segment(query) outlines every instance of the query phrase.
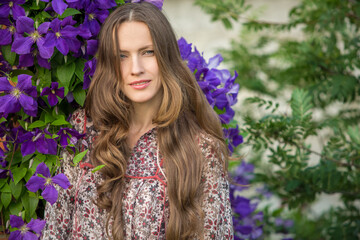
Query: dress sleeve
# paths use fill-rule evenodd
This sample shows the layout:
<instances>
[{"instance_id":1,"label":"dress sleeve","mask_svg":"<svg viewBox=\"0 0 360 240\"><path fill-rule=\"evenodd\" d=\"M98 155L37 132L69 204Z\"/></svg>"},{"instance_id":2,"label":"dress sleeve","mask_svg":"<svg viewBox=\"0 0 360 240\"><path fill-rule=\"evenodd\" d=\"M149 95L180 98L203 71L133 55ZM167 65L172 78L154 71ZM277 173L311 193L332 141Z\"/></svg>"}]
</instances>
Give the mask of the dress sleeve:
<instances>
[{"instance_id":1,"label":"dress sleeve","mask_svg":"<svg viewBox=\"0 0 360 240\"><path fill-rule=\"evenodd\" d=\"M60 239L71 239L71 234L73 226L73 220L75 205L75 186L78 181L80 173L79 167L74 167L70 165L72 162L74 156L67 151L68 150L63 149L60 156L62 159L59 167L56 173L64 173L67 177L71 185L68 189L63 189L57 185L54 185L58 192L58 198L56 202L52 205L48 202L46 204L44 217L46 221L46 224L43 230L42 234L41 239L47 240ZM77 131L81 133L83 132L84 120L84 115L83 110L76 110L72 115L70 122L72 126L74 126ZM80 139L76 147L79 148L81 141Z\"/></svg>"},{"instance_id":2,"label":"dress sleeve","mask_svg":"<svg viewBox=\"0 0 360 240\"><path fill-rule=\"evenodd\" d=\"M202 180L204 192L202 206L205 215L204 218L204 239L234 239L233 230L232 213L229 195L229 183L227 179L227 176L222 163L215 151L213 146L207 141L203 141L200 145L204 157L205 163L202 175Z\"/></svg>"}]
</instances>

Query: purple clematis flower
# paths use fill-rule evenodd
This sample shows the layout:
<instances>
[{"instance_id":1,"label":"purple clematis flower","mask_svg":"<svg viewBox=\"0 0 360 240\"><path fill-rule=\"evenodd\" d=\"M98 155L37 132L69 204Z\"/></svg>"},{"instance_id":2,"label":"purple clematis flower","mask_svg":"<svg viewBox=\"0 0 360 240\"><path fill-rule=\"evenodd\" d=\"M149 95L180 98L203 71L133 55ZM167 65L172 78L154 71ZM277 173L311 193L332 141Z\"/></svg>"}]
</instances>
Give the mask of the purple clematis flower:
<instances>
[{"instance_id":1,"label":"purple clematis flower","mask_svg":"<svg viewBox=\"0 0 360 240\"><path fill-rule=\"evenodd\" d=\"M62 20L62 21L56 18L51 22L50 27L52 31L46 34L44 47L48 47L53 49L54 45L65 57L69 51L76 53L78 52L81 45L80 41L75 36L78 35L78 31L75 27L71 26L77 22L73 20L71 16L69 16Z\"/></svg>"},{"instance_id":2,"label":"purple clematis flower","mask_svg":"<svg viewBox=\"0 0 360 240\"><path fill-rule=\"evenodd\" d=\"M34 23L33 19L27 17L21 16L16 21L16 29L18 34L20 34L16 36L12 45L12 51L18 54L29 54L34 43L36 43L38 49L41 57L45 59L49 59L53 53L53 48L45 47L44 44L45 43L43 35L47 32L50 24L49 22L45 22L40 25L37 30L34 27ZM28 36L24 37L22 35L26 33Z\"/></svg>"},{"instance_id":3,"label":"purple clematis flower","mask_svg":"<svg viewBox=\"0 0 360 240\"><path fill-rule=\"evenodd\" d=\"M6 95L0 97L0 113L6 114L19 112L21 110L21 106L23 108L25 113L31 116L36 116L37 112L37 102L33 99L37 97L37 92L36 87L32 86L31 80L31 76L23 74L18 76L18 84L14 87L12 86L6 77L0 77L0 91L5 91Z\"/></svg>"},{"instance_id":4,"label":"purple clematis flower","mask_svg":"<svg viewBox=\"0 0 360 240\"><path fill-rule=\"evenodd\" d=\"M0 6L0 18L8 18L8 17L11 13L12 15L15 20L19 17L21 16L25 16L25 10L20 6L19 5L23 4L27 1L25 0L2 0L3 5Z\"/></svg>"},{"instance_id":5,"label":"purple clematis flower","mask_svg":"<svg viewBox=\"0 0 360 240\"><path fill-rule=\"evenodd\" d=\"M105 9L98 9L98 5L94 4L96 3L91 2L88 7L85 8L85 17L84 21L83 26L90 30L92 36L97 36L100 30L100 23L103 23L109 14L109 11Z\"/></svg>"},{"instance_id":6,"label":"purple clematis flower","mask_svg":"<svg viewBox=\"0 0 360 240\"><path fill-rule=\"evenodd\" d=\"M62 100L64 97L64 87L58 88L58 82L52 82L51 85L51 87L45 87L42 92L41 95L42 96L48 96L48 101L50 105L50 106L54 106L58 103L58 99L57 96L61 98Z\"/></svg>"},{"instance_id":7,"label":"purple clematis flower","mask_svg":"<svg viewBox=\"0 0 360 240\"><path fill-rule=\"evenodd\" d=\"M54 139L46 138L44 134L51 135L50 133L45 130L41 131L40 129L36 129L35 131L28 132L22 135L21 154L24 156L31 154L32 154L36 151L40 152L39 153L55 155L57 154L57 145L55 140Z\"/></svg>"},{"instance_id":8,"label":"purple clematis flower","mask_svg":"<svg viewBox=\"0 0 360 240\"><path fill-rule=\"evenodd\" d=\"M60 15L62 15L65 10L68 6L67 4L62 1L64 0L52 0L51 2L53 10ZM44 2L49 2L49 0L40 0Z\"/></svg>"},{"instance_id":9,"label":"purple clematis flower","mask_svg":"<svg viewBox=\"0 0 360 240\"><path fill-rule=\"evenodd\" d=\"M62 128L58 131L57 135L59 135L60 141L61 146L64 148L69 145L68 140L69 138L71 144L76 144L77 141L85 136L87 134L81 134L77 131L75 129L67 128Z\"/></svg>"},{"instance_id":10,"label":"purple clematis flower","mask_svg":"<svg viewBox=\"0 0 360 240\"><path fill-rule=\"evenodd\" d=\"M36 240L38 239L41 232L44 227L46 222L44 220L36 219L31 219L31 221L27 224L25 224L25 223L21 217L13 215L10 215L10 223L11 227L20 229L10 233L9 240Z\"/></svg>"},{"instance_id":11,"label":"purple clematis flower","mask_svg":"<svg viewBox=\"0 0 360 240\"><path fill-rule=\"evenodd\" d=\"M44 177L36 176L32 176L26 184L25 186L27 187L29 191L33 192L37 192L40 188L41 189L43 190L42 194L43 198L47 201L52 205L56 202L58 195L58 191L55 189L54 184L58 185L64 189L66 189L71 185L64 173L61 173L52 177L51 177L49 169L46 165L46 164L42 162L37 167L35 174L40 174Z\"/></svg>"},{"instance_id":12,"label":"purple clematis flower","mask_svg":"<svg viewBox=\"0 0 360 240\"><path fill-rule=\"evenodd\" d=\"M7 73L9 73L12 68L10 64L4 59L2 55L0 55L0 77L4 77Z\"/></svg>"},{"instance_id":13,"label":"purple clematis flower","mask_svg":"<svg viewBox=\"0 0 360 240\"><path fill-rule=\"evenodd\" d=\"M84 78L83 89L87 89L90 85L91 81L91 79L93 76L95 72L96 66L96 58L94 58L91 60L86 62L83 70L84 74Z\"/></svg>"},{"instance_id":14,"label":"purple clematis flower","mask_svg":"<svg viewBox=\"0 0 360 240\"><path fill-rule=\"evenodd\" d=\"M14 25L15 24L11 24L10 21L9 22L4 24L7 27L4 29L0 29L0 37L1 35L0 41L0 45L7 45L11 44L12 40L12 36L16 33L16 29Z\"/></svg>"},{"instance_id":15,"label":"purple clematis flower","mask_svg":"<svg viewBox=\"0 0 360 240\"><path fill-rule=\"evenodd\" d=\"M227 139L229 139L228 147L229 147L230 152L233 152L236 147L242 143L243 143L243 137L239 134L239 130L237 125L236 128L232 128L226 129L223 130L224 134L224 137Z\"/></svg>"},{"instance_id":16,"label":"purple clematis flower","mask_svg":"<svg viewBox=\"0 0 360 240\"><path fill-rule=\"evenodd\" d=\"M24 54L19 56L19 67L29 67L34 65L34 58L36 58L37 62L41 68L42 67L49 69L51 68L51 66L50 62L46 59L42 58L39 53L38 50L33 47L32 46L31 51L29 54Z\"/></svg>"},{"instance_id":17,"label":"purple clematis flower","mask_svg":"<svg viewBox=\"0 0 360 240\"><path fill-rule=\"evenodd\" d=\"M133 1L128 1L134 3L144 2L148 2L154 5L159 9L161 10L163 5L163 0L131 0Z\"/></svg>"}]
</instances>

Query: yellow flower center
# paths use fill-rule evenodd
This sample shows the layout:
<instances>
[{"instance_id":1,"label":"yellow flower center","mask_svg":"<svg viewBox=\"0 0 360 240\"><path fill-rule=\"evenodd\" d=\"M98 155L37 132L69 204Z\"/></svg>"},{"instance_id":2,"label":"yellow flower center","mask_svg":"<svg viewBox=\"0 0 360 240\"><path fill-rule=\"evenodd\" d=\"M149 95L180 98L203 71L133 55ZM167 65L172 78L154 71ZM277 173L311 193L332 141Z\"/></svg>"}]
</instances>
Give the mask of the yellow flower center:
<instances>
[{"instance_id":1,"label":"yellow flower center","mask_svg":"<svg viewBox=\"0 0 360 240\"><path fill-rule=\"evenodd\" d=\"M93 20L95 18L95 14L91 13L92 14L89 14L88 18L89 16L89 20Z\"/></svg>"},{"instance_id":2,"label":"yellow flower center","mask_svg":"<svg viewBox=\"0 0 360 240\"><path fill-rule=\"evenodd\" d=\"M23 225L20 229L21 233L24 234L29 231L29 230L26 225Z\"/></svg>"},{"instance_id":3,"label":"yellow flower center","mask_svg":"<svg viewBox=\"0 0 360 240\"><path fill-rule=\"evenodd\" d=\"M52 179L50 178L46 178L45 186L51 184L52 183Z\"/></svg>"},{"instance_id":4,"label":"yellow flower center","mask_svg":"<svg viewBox=\"0 0 360 240\"><path fill-rule=\"evenodd\" d=\"M12 33L15 33L16 29L13 25L9 27L9 31Z\"/></svg>"},{"instance_id":5,"label":"yellow flower center","mask_svg":"<svg viewBox=\"0 0 360 240\"><path fill-rule=\"evenodd\" d=\"M56 34L55 34L57 38L61 37L61 33L60 32L56 32Z\"/></svg>"},{"instance_id":6,"label":"yellow flower center","mask_svg":"<svg viewBox=\"0 0 360 240\"><path fill-rule=\"evenodd\" d=\"M12 1L10 2L9 3L9 7L13 7L13 5L14 5Z\"/></svg>"},{"instance_id":7,"label":"yellow flower center","mask_svg":"<svg viewBox=\"0 0 360 240\"><path fill-rule=\"evenodd\" d=\"M54 94L55 94L55 90L51 90L51 93Z\"/></svg>"},{"instance_id":8,"label":"yellow flower center","mask_svg":"<svg viewBox=\"0 0 360 240\"><path fill-rule=\"evenodd\" d=\"M12 95L16 98L18 99L22 93L18 88L14 88L11 93L11 95Z\"/></svg>"},{"instance_id":9,"label":"yellow flower center","mask_svg":"<svg viewBox=\"0 0 360 240\"><path fill-rule=\"evenodd\" d=\"M30 36L33 40L34 42L38 41L36 40L42 37L41 36L36 29Z\"/></svg>"}]
</instances>

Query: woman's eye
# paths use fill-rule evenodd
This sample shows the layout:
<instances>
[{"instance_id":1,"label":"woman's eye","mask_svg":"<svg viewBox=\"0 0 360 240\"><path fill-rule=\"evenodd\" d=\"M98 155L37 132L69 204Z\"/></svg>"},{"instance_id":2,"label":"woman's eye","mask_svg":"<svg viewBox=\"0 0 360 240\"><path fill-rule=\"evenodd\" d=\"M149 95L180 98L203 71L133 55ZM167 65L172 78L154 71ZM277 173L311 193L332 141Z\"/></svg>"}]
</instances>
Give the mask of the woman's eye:
<instances>
[{"instance_id":1,"label":"woman's eye","mask_svg":"<svg viewBox=\"0 0 360 240\"><path fill-rule=\"evenodd\" d=\"M124 54L120 54L120 59L125 59L127 56Z\"/></svg>"},{"instance_id":2,"label":"woman's eye","mask_svg":"<svg viewBox=\"0 0 360 240\"><path fill-rule=\"evenodd\" d=\"M146 50L145 52L144 50L144 55L150 55L150 56L154 55L154 50Z\"/></svg>"}]
</instances>

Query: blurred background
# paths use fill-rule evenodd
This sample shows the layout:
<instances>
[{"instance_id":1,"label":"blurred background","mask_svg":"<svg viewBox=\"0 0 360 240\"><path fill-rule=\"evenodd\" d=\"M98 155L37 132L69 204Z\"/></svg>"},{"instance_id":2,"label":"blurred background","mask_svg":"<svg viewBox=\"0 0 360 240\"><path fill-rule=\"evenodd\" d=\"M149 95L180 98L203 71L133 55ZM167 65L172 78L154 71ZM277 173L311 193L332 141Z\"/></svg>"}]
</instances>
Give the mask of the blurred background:
<instances>
[{"instance_id":1,"label":"blurred background","mask_svg":"<svg viewBox=\"0 0 360 240\"><path fill-rule=\"evenodd\" d=\"M313 1L299 0L226 0L222 1L208 0L165 0L164 10L177 34L178 38L183 37L205 55L206 60L219 53L223 55L224 61L220 66L240 75L235 79L240 86L237 103L235 107L235 118L244 142L235 149L234 156L240 160L231 162L229 169L235 181L240 184L249 183L249 187L234 187L234 196L244 196L252 201L247 202L243 199L232 199L236 234L236 239L360 239L360 106L359 102L360 84L360 40L359 36L360 16L360 2L353 0L317 0ZM245 205L252 209L244 214Z\"/></svg>"}]
</instances>

